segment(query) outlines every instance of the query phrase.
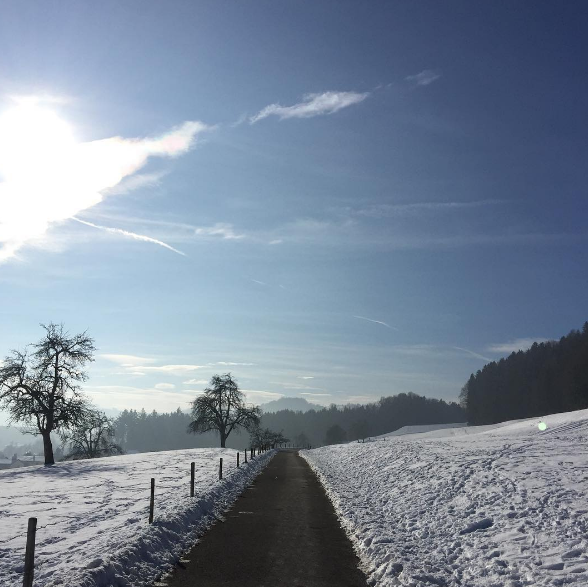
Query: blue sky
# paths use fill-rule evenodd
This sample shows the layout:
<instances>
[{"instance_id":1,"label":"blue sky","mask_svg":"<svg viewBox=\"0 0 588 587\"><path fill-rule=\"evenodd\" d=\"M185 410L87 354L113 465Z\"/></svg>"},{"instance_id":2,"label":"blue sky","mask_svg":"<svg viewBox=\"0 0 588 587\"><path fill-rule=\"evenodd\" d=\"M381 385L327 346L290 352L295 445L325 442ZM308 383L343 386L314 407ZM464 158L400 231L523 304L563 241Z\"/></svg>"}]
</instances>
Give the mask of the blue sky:
<instances>
[{"instance_id":1,"label":"blue sky","mask_svg":"<svg viewBox=\"0 0 588 587\"><path fill-rule=\"evenodd\" d=\"M63 322L72 333L87 329L99 348L86 389L101 408L185 409L214 373L231 371L252 402L265 402L283 395L299 396L321 404L359 402L407 391L454 400L471 372L536 340L557 338L587 321L586 101L587 6L582 2L338 2L3 2L0 23L0 355L40 338L40 322Z\"/></svg>"}]
</instances>

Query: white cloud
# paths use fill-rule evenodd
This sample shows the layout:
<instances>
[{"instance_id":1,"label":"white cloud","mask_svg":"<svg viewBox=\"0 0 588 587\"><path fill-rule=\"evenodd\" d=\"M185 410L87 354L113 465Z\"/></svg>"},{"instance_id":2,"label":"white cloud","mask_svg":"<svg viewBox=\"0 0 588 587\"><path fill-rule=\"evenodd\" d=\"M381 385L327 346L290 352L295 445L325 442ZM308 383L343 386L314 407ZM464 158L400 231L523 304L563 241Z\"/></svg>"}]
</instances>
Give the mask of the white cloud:
<instances>
[{"instance_id":1,"label":"white cloud","mask_svg":"<svg viewBox=\"0 0 588 587\"><path fill-rule=\"evenodd\" d=\"M437 70L424 70L417 74L408 76L404 79L419 86L426 86L432 83L441 77L441 72Z\"/></svg>"},{"instance_id":2,"label":"white cloud","mask_svg":"<svg viewBox=\"0 0 588 587\"><path fill-rule=\"evenodd\" d=\"M161 171L147 174L137 174L124 178L120 183L113 187L103 191L103 195L124 195L130 192L143 188L156 186L160 185L161 181L168 173L167 171Z\"/></svg>"},{"instance_id":3,"label":"white cloud","mask_svg":"<svg viewBox=\"0 0 588 587\"><path fill-rule=\"evenodd\" d=\"M194 229L194 234L198 236L207 236L220 237L226 240L236 240L245 238L245 234L239 234L234 231L232 224L222 223L217 223L211 227L199 227Z\"/></svg>"},{"instance_id":4,"label":"white cloud","mask_svg":"<svg viewBox=\"0 0 588 587\"><path fill-rule=\"evenodd\" d=\"M295 118L308 118L320 115L325 115L332 114L344 108L361 102L367 98L370 94L369 92L362 93L354 92L344 92L329 91L322 93L314 93L305 95L302 102L289 106L282 106L276 103L269 105L264 108L257 114L249 119L250 123L253 124L263 119L273 115L278 116L280 120Z\"/></svg>"},{"instance_id":5,"label":"white cloud","mask_svg":"<svg viewBox=\"0 0 588 587\"><path fill-rule=\"evenodd\" d=\"M206 367L205 366L186 364L170 364L172 365L152 366L146 366L144 365L138 368L142 371L167 373L176 375L180 375L201 369Z\"/></svg>"},{"instance_id":6,"label":"white cloud","mask_svg":"<svg viewBox=\"0 0 588 587\"><path fill-rule=\"evenodd\" d=\"M82 220L73 216L72 219L79 223L113 234L119 234L136 240L153 243L172 251L182 256L186 256L185 253L175 248L164 242L154 238L117 228L107 227Z\"/></svg>"},{"instance_id":7,"label":"white cloud","mask_svg":"<svg viewBox=\"0 0 588 587\"><path fill-rule=\"evenodd\" d=\"M328 397L332 396L332 394L328 393L318 393L304 392L300 392L300 395L302 395Z\"/></svg>"},{"instance_id":8,"label":"white cloud","mask_svg":"<svg viewBox=\"0 0 588 587\"><path fill-rule=\"evenodd\" d=\"M155 362L155 359L142 357L133 355L123 354L101 354L99 356L117 364L123 367L132 367L149 363Z\"/></svg>"},{"instance_id":9,"label":"white cloud","mask_svg":"<svg viewBox=\"0 0 588 587\"><path fill-rule=\"evenodd\" d=\"M175 389L175 385L174 384L166 383L158 383L154 385L154 388L160 390L168 390Z\"/></svg>"},{"instance_id":10,"label":"white cloud","mask_svg":"<svg viewBox=\"0 0 588 587\"><path fill-rule=\"evenodd\" d=\"M390 329L392 329L398 331L399 329L384 322L383 321L375 320L361 316L353 315L354 318L363 320L382 325Z\"/></svg>"},{"instance_id":11,"label":"white cloud","mask_svg":"<svg viewBox=\"0 0 588 587\"><path fill-rule=\"evenodd\" d=\"M144 375L147 373L165 373L167 374L181 376L194 371L205 368L205 366L188 364L176 364L154 365L155 359L140 357L132 355L116 354L102 354L100 356L124 368L129 374L136 375Z\"/></svg>"},{"instance_id":12,"label":"white cloud","mask_svg":"<svg viewBox=\"0 0 588 587\"><path fill-rule=\"evenodd\" d=\"M216 363L216 365L227 366L252 366L256 365L254 363L244 362L229 362L221 361Z\"/></svg>"},{"instance_id":13,"label":"white cloud","mask_svg":"<svg viewBox=\"0 0 588 587\"><path fill-rule=\"evenodd\" d=\"M4 179L0 184L0 262L9 259L24 245L41 240L51 225L69 219L101 202L105 193L142 168L151 157L175 157L187 152L194 143L197 135L211 128L201 122L189 121L157 137L128 139L115 137L83 143L77 142L69 125L52 112L33 100L20 103L0 115L0 175Z\"/></svg>"},{"instance_id":14,"label":"white cloud","mask_svg":"<svg viewBox=\"0 0 588 587\"><path fill-rule=\"evenodd\" d=\"M188 380L183 382L184 385L206 385L209 383L207 382L209 381L200 379L201 380L194 379L190 379Z\"/></svg>"},{"instance_id":15,"label":"white cloud","mask_svg":"<svg viewBox=\"0 0 588 587\"><path fill-rule=\"evenodd\" d=\"M309 380L314 379L314 376L298 376L297 378L305 380Z\"/></svg>"},{"instance_id":16,"label":"white cloud","mask_svg":"<svg viewBox=\"0 0 588 587\"><path fill-rule=\"evenodd\" d=\"M549 341L548 339L542 338L520 338L508 342L491 344L487 348L488 352L503 354L509 354L513 352L524 351L530 348L535 342L540 343Z\"/></svg>"}]
</instances>

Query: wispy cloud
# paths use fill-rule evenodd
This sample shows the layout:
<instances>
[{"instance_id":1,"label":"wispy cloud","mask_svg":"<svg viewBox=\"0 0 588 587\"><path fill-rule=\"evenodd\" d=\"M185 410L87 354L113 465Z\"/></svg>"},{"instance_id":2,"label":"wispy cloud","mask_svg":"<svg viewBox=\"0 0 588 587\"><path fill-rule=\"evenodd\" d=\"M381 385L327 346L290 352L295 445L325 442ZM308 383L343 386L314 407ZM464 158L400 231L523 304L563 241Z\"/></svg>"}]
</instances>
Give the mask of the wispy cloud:
<instances>
[{"instance_id":1,"label":"wispy cloud","mask_svg":"<svg viewBox=\"0 0 588 587\"><path fill-rule=\"evenodd\" d=\"M449 346L425 344L416 344L412 345L396 345L392 348L394 352L405 355L425 358L428 357L433 358L445 356L449 354L456 355L455 350L460 354L465 353L478 359L489 362L493 359L491 359L464 347L454 346Z\"/></svg>"},{"instance_id":2,"label":"wispy cloud","mask_svg":"<svg viewBox=\"0 0 588 587\"><path fill-rule=\"evenodd\" d=\"M350 212L362 216L378 218L385 217L400 216L424 212L438 212L477 208L505 203L505 200L475 200L473 201L424 202L403 203L391 204L377 204L354 210L350 210Z\"/></svg>"},{"instance_id":3,"label":"wispy cloud","mask_svg":"<svg viewBox=\"0 0 588 587\"><path fill-rule=\"evenodd\" d=\"M168 390L175 389L175 385L170 383L158 383L154 385L154 388L160 390Z\"/></svg>"},{"instance_id":4,"label":"wispy cloud","mask_svg":"<svg viewBox=\"0 0 588 587\"><path fill-rule=\"evenodd\" d=\"M425 86L429 85L440 78L442 75L441 71L435 70L426 69L417 74L408 76L404 79L409 82L413 83L418 86Z\"/></svg>"},{"instance_id":5,"label":"wispy cloud","mask_svg":"<svg viewBox=\"0 0 588 587\"><path fill-rule=\"evenodd\" d=\"M329 397L333 395L334 394L326 393L320 393L304 392L300 392L300 395L316 396L320 396Z\"/></svg>"},{"instance_id":6,"label":"wispy cloud","mask_svg":"<svg viewBox=\"0 0 588 587\"><path fill-rule=\"evenodd\" d=\"M293 118L308 118L323 115L327 115L332 114L342 109L359 103L365 100L371 94L369 93L327 91L323 93L313 93L305 95L302 102L289 106L282 106L277 103L271 104L267 106L254 116L250 117L249 122L253 124L270 116L276 116L281 120Z\"/></svg>"},{"instance_id":7,"label":"wispy cloud","mask_svg":"<svg viewBox=\"0 0 588 587\"><path fill-rule=\"evenodd\" d=\"M120 184L123 179L137 173L151 157L176 157L188 151L193 145L198 135L212 128L199 121L188 121L157 137L127 139L115 137L83 143L77 143L70 127L54 113L33 101L18 104L0 115L0 175L4 179L0 184L0 262L9 259L24 245L42 239L51 225L71 218L101 202L106 191Z\"/></svg>"},{"instance_id":8,"label":"wispy cloud","mask_svg":"<svg viewBox=\"0 0 588 587\"><path fill-rule=\"evenodd\" d=\"M145 358L132 355L118 354L101 354L102 357L124 368L127 373L133 375L149 373L162 373L179 376L184 376L188 373L208 367L206 365L178 364L152 365L157 361L151 358Z\"/></svg>"},{"instance_id":9,"label":"wispy cloud","mask_svg":"<svg viewBox=\"0 0 588 587\"><path fill-rule=\"evenodd\" d=\"M310 380L316 378L313 376L298 376L297 378L305 380Z\"/></svg>"},{"instance_id":10,"label":"wispy cloud","mask_svg":"<svg viewBox=\"0 0 588 587\"><path fill-rule=\"evenodd\" d=\"M113 187L103 191L103 195L123 195L143 188L157 186L161 184L161 180L169 173L166 171L160 171L158 172L141 174L137 174L124 178L120 183Z\"/></svg>"},{"instance_id":11,"label":"wispy cloud","mask_svg":"<svg viewBox=\"0 0 588 587\"><path fill-rule=\"evenodd\" d=\"M500 354L509 354L513 352L524 351L530 348L535 342L540 343L549 341L545 338L520 338L508 342L491 344L486 348L490 352Z\"/></svg>"},{"instance_id":12,"label":"wispy cloud","mask_svg":"<svg viewBox=\"0 0 588 587\"><path fill-rule=\"evenodd\" d=\"M126 237L141 241L153 243L165 248L179 255L186 256L185 253L175 248L164 242L154 238L117 228L107 227L82 220L76 217L72 217L71 219L79 223L113 234L119 234Z\"/></svg>"},{"instance_id":13,"label":"wispy cloud","mask_svg":"<svg viewBox=\"0 0 588 587\"><path fill-rule=\"evenodd\" d=\"M256 363L244 362L232 362L220 361L214 364L224 366L254 366L255 364Z\"/></svg>"},{"instance_id":14,"label":"wispy cloud","mask_svg":"<svg viewBox=\"0 0 588 587\"><path fill-rule=\"evenodd\" d=\"M188 380L183 382L184 385L207 385L209 381L201 379L200 380L196 379L190 379Z\"/></svg>"},{"instance_id":15,"label":"wispy cloud","mask_svg":"<svg viewBox=\"0 0 588 587\"><path fill-rule=\"evenodd\" d=\"M399 331L399 329L386 323L386 322L381 321L372 319L366 317L354 315L354 318L363 320L378 324L379 324L393 330Z\"/></svg>"},{"instance_id":16,"label":"wispy cloud","mask_svg":"<svg viewBox=\"0 0 588 587\"><path fill-rule=\"evenodd\" d=\"M101 354L100 357L104 358L109 361L113 362L123 367L131 367L155 362L155 359L125 354Z\"/></svg>"},{"instance_id":17,"label":"wispy cloud","mask_svg":"<svg viewBox=\"0 0 588 587\"><path fill-rule=\"evenodd\" d=\"M489 362L493 360L480 354L465 348L461 347L454 346L453 349L464 352L474 357L484 361Z\"/></svg>"},{"instance_id":18,"label":"wispy cloud","mask_svg":"<svg viewBox=\"0 0 588 587\"><path fill-rule=\"evenodd\" d=\"M198 236L213 237L219 237L226 240L237 240L245 238L246 235L235 232L232 224L222 223L217 223L210 227L198 227L194 229L194 234Z\"/></svg>"}]
</instances>

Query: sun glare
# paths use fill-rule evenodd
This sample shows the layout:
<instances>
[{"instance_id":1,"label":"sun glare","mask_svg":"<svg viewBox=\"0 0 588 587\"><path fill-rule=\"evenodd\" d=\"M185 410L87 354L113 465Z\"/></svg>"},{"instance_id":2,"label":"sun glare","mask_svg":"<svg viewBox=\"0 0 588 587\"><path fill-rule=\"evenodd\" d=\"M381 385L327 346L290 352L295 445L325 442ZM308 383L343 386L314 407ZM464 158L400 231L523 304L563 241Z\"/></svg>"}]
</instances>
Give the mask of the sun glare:
<instances>
[{"instance_id":1,"label":"sun glare","mask_svg":"<svg viewBox=\"0 0 588 587\"><path fill-rule=\"evenodd\" d=\"M142 167L151 156L172 157L188 151L197 133L207 129L206 125L191 120L157 138L129 139L114 137L86 142L78 142L70 125L53 111L32 98L24 100L0 114L0 262L10 258L25 243L42 238L52 223L65 221L101 202L105 192Z\"/></svg>"}]
</instances>

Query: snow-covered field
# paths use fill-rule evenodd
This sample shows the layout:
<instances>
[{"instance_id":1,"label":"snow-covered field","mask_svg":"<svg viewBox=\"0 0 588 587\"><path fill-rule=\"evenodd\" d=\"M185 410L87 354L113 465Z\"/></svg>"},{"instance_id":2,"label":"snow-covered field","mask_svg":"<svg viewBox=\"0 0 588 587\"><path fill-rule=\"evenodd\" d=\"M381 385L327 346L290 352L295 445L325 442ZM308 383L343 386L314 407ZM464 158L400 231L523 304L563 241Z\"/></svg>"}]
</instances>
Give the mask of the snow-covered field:
<instances>
[{"instance_id":1,"label":"snow-covered field","mask_svg":"<svg viewBox=\"0 0 588 587\"><path fill-rule=\"evenodd\" d=\"M229 449L194 449L188 450L148 453L63 463L50 467L41 466L0 471L0 587L21 586L28 517L38 517L35 559L35 587L66 586L76 587L133 586L148 585L171 566L196 540L209 524L222 514L268 462L275 451L266 452L245 465L241 457L241 467L236 469L236 451ZM156 479L154 524L148 525L150 481L152 477ZM190 498L190 464L195 461L195 498ZM223 457L223 481L218 480L219 457Z\"/></svg>"},{"instance_id":2,"label":"snow-covered field","mask_svg":"<svg viewBox=\"0 0 588 587\"><path fill-rule=\"evenodd\" d=\"M365 567L371 585L501 587L568 585L588 586L588 410L544 417L548 429L542 432L538 428L539 418L489 426L438 430L425 433L376 439L371 442L332 446L301 452L320 477Z\"/></svg>"}]
</instances>

